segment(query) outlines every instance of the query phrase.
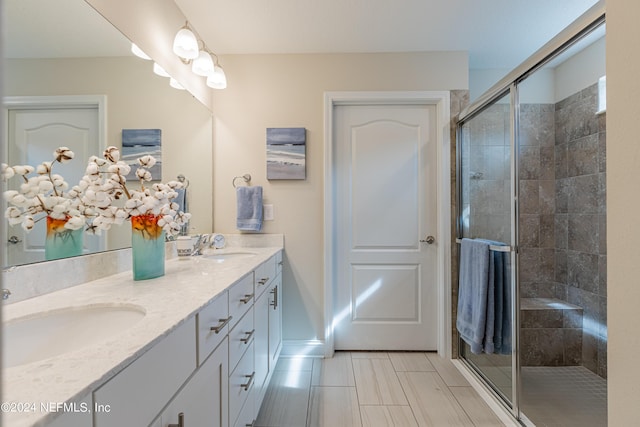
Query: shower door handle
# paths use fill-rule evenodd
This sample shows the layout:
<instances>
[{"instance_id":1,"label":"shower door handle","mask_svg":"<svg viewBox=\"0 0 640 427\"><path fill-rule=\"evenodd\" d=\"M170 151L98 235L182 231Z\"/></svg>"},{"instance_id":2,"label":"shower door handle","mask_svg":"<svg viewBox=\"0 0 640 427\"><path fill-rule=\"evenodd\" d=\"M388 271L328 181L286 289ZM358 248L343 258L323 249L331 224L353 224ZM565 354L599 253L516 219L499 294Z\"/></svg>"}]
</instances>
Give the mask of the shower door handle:
<instances>
[{"instance_id":1,"label":"shower door handle","mask_svg":"<svg viewBox=\"0 0 640 427\"><path fill-rule=\"evenodd\" d=\"M422 243L426 243L431 245L431 244L435 243L435 237L430 235L423 239L419 241Z\"/></svg>"}]
</instances>

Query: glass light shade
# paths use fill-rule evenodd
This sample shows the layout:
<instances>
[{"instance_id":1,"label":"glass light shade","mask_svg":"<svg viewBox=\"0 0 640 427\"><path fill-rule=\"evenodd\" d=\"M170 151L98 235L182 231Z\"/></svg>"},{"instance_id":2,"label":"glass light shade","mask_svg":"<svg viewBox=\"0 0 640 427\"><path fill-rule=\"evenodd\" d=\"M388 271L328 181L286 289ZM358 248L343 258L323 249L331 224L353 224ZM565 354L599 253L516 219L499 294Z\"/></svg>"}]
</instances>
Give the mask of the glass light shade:
<instances>
[{"instance_id":1,"label":"glass light shade","mask_svg":"<svg viewBox=\"0 0 640 427\"><path fill-rule=\"evenodd\" d=\"M227 86L227 80L224 71L221 66L216 66L213 74L212 74L207 77L206 84L210 87L214 89L225 89Z\"/></svg>"},{"instance_id":2,"label":"glass light shade","mask_svg":"<svg viewBox=\"0 0 640 427\"><path fill-rule=\"evenodd\" d=\"M185 90L185 89L176 79L172 78L170 78L170 83L169 81L170 86L176 89L181 90Z\"/></svg>"},{"instance_id":3,"label":"glass light shade","mask_svg":"<svg viewBox=\"0 0 640 427\"><path fill-rule=\"evenodd\" d=\"M138 57L147 60L151 60L151 58L147 55L134 43L132 43L131 48L131 52Z\"/></svg>"},{"instance_id":4,"label":"glass light shade","mask_svg":"<svg viewBox=\"0 0 640 427\"><path fill-rule=\"evenodd\" d=\"M192 67L192 71L196 74L202 76L208 76L214 72L214 64L210 54L205 51L200 51L198 57L193 60Z\"/></svg>"},{"instance_id":5,"label":"glass light shade","mask_svg":"<svg viewBox=\"0 0 640 427\"><path fill-rule=\"evenodd\" d=\"M180 57L188 60L197 58L199 54L199 49L198 42L195 36L192 31L187 28L183 28L179 30L174 39L173 48L173 52Z\"/></svg>"},{"instance_id":6,"label":"glass light shade","mask_svg":"<svg viewBox=\"0 0 640 427\"><path fill-rule=\"evenodd\" d=\"M158 75L164 77L170 77L170 75L160 66L156 63L154 62L153 68L153 72Z\"/></svg>"}]
</instances>

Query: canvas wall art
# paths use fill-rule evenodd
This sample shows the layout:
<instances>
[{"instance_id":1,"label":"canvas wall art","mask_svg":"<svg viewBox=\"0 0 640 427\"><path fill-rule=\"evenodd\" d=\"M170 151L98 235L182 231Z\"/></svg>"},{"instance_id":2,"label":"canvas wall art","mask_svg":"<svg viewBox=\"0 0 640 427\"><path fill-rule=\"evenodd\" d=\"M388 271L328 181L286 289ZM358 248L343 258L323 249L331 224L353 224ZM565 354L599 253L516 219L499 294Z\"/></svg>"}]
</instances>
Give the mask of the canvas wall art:
<instances>
[{"instance_id":1,"label":"canvas wall art","mask_svg":"<svg viewBox=\"0 0 640 427\"><path fill-rule=\"evenodd\" d=\"M267 159L267 179L272 180L302 180L306 178L306 128L267 128L266 135Z\"/></svg>"},{"instance_id":2,"label":"canvas wall art","mask_svg":"<svg viewBox=\"0 0 640 427\"><path fill-rule=\"evenodd\" d=\"M137 180L135 173L137 169L136 159L145 155L152 155L157 161L150 171L154 179L161 180L162 176L161 136L161 129L122 129L122 148L121 159L131 166L131 173L126 177L127 181L133 181Z\"/></svg>"}]
</instances>

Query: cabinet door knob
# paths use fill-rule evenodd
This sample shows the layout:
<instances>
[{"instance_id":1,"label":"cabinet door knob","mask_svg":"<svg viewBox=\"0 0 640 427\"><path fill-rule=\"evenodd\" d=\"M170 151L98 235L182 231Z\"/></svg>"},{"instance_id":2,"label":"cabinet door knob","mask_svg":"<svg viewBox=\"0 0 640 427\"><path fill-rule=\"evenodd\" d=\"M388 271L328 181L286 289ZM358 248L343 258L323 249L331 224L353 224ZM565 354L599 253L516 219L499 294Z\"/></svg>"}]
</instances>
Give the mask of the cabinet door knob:
<instances>
[{"instance_id":1,"label":"cabinet door knob","mask_svg":"<svg viewBox=\"0 0 640 427\"><path fill-rule=\"evenodd\" d=\"M184 413L182 412L178 414L178 424L169 424L168 427L185 427L184 420Z\"/></svg>"}]
</instances>

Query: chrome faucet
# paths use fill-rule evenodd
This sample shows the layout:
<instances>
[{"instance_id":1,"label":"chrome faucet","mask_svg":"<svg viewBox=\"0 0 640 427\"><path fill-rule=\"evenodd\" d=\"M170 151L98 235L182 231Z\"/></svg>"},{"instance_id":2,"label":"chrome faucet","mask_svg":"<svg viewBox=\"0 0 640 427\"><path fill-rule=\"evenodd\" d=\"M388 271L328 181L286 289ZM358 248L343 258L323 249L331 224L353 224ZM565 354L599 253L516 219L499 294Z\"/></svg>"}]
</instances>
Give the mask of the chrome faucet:
<instances>
[{"instance_id":1,"label":"chrome faucet","mask_svg":"<svg viewBox=\"0 0 640 427\"><path fill-rule=\"evenodd\" d=\"M194 244L191 254L192 256L201 255L203 250L207 245L209 241L209 234L201 234L199 235L198 235L195 243Z\"/></svg>"},{"instance_id":2,"label":"chrome faucet","mask_svg":"<svg viewBox=\"0 0 640 427\"><path fill-rule=\"evenodd\" d=\"M7 300L11 294L10 290L8 289L3 288L2 291L2 300Z\"/></svg>"}]
</instances>

